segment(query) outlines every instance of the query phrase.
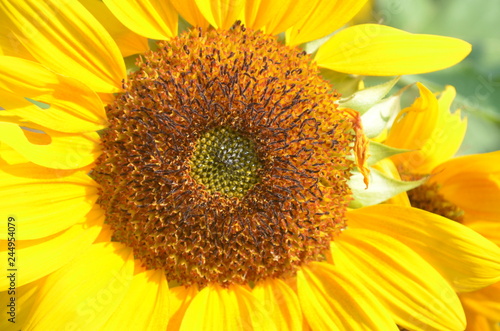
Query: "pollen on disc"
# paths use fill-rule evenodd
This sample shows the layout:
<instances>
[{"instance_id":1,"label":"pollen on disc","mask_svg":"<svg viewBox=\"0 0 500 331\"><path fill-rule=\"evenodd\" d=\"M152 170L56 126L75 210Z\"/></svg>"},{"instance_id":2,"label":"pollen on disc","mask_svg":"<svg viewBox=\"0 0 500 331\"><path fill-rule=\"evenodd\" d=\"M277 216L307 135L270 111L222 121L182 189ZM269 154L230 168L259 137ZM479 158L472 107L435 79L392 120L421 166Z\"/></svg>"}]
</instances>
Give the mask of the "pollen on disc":
<instances>
[{"instance_id":1,"label":"pollen on disc","mask_svg":"<svg viewBox=\"0 0 500 331\"><path fill-rule=\"evenodd\" d=\"M347 181L354 166L350 156L356 137L352 116L337 107L339 96L328 82L322 79L314 62L304 51L278 43L277 38L236 25L230 30L192 29L173 39L157 43L159 48L140 57L137 71L129 75L123 90L107 108L109 127L102 137L102 153L92 174L100 186L98 202L106 213L106 221L113 230L113 239L133 248L135 257L147 268L164 270L167 278L180 284L205 286L210 281L226 286L233 283L246 284L270 277L290 277L302 263L323 260L330 243L345 225L345 212L351 196Z\"/></svg>"}]
</instances>

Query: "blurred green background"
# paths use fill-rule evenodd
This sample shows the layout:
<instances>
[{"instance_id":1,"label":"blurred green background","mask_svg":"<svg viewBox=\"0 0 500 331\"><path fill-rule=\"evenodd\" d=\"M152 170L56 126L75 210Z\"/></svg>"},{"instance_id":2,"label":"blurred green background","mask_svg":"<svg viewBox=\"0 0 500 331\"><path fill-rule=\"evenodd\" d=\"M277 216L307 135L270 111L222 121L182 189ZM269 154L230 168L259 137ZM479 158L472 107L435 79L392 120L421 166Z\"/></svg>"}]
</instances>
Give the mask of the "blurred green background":
<instances>
[{"instance_id":1,"label":"blurred green background","mask_svg":"<svg viewBox=\"0 0 500 331\"><path fill-rule=\"evenodd\" d=\"M457 90L457 97L452 109L461 108L463 115L468 117L468 130L459 154L482 153L500 149L500 0L375 0L369 20L402 29L408 32L434 34L460 38L472 44L473 49L470 55L461 63L451 68L428 74L405 76L399 84L403 86L415 81L421 81L434 91L441 91L444 86L449 84L455 86Z\"/></svg>"}]
</instances>

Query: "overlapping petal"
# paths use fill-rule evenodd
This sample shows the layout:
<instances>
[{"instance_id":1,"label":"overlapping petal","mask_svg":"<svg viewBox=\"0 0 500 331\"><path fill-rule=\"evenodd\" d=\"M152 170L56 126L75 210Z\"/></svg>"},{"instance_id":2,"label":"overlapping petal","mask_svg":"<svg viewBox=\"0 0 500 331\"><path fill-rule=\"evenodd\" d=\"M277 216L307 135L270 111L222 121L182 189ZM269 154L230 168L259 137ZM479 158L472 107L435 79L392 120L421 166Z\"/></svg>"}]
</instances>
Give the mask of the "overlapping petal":
<instances>
[{"instance_id":1,"label":"overlapping petal","mask_svg":"<svg viewBox=\"0 0 500 331\"><path fill-rule=\"evenodd\" d=\"M500 224L498 221L498 217L496 220L488 221L479 220L473 218L470 223L467 220L463 223L475 231L479 233L500 247Z\"/></svg>"},{"instance_id":2,"label":"overlapping petal","mask_svg":"<svg viewBox=\"0 0 500 331\"><path fill-rule=\"evenodd\" d=\"M36 60L30 53L22 44L16 36L12 31L7 31L7 28L0 23L0 27L2 28L2 32L0 35L0 55L5 56L14 56L31 60L36 62Z\"/></svg>"},{"instance_id":3,"label":"overlapping petal","mask_svg":"<svg viewBox=\"0 0 500 331\"><path fill-rule=\"evenodd\" d=\"M1 106L12 114L53 130L72 133L97 131L103 129L107 123L103 105L96 93L76 79L70 77L57 74L38 63L14 57L0 57L0 88ZM45 107L42 108L29 100L42 103ZM31 74L26 75L27 71Z\"/></svg>"},{"instance_id":4,"label":"overlapping petal","mask_svg":"<svg viewBox=\"0 0 500 331\"><path fill-rule=\"evenodd\" d=\"M376 297L356 279L349 275L343 274L335 267L327 263L314 262L300 269L297 275L298 295L305 318L313 330L385 330L398 330L388 311Z\"/></svg>"},{"instance_id":5,"label":"overlapping petal","mask_svg":"<svg viewBox=\"0 0 500 331\"><path fill-rule=\"evenodd\" d=\"M303 18L305 13L309 12L314 1L308 0L247 0L245 6L244 25L253 29L262 29L267 33L273 35L283 32Z\"/></svg>"},{"instance_id":6,"label":"overlapping petal","mask_svg":"<svg viewBox=\"0 0 500 331\"><path fill-rule=\"evenodd\" d=\"M463 293L460 297L465 307L476 314L482 315L491 320L500 322L500 283L496 283L483 289L469 293Z\"/></svg>"},{"instance_id":7,"label":"overlapping petal","mask_svg":"<svg viewBox=\"0 0 500 331\"><path fill-rule=\"evenodd\" d=\"M286 33L287 44L296 45L323 37L342 27L354 17L366 3L366 0L353 0L349 1L337 0L311 0L309 3L309 10L304 12L300 21L293 25Z\"/></svg>"},{"instance_id":8,"label":"overlapping petal","mask_svg":"<svg viewBox=\"0 0 500 331\"><path fill-rule=\"evenodd\" d=\"M146 52L148 49L148 39L133 32L122 24L109 10L102 0L79 0L85 7L106 29L119 47L124 58L131 55Z\"/></svg>"},{"instance_id":9,"label":"overlapping petal","mask_svg":"<svg viewBox=\"0 0 500 331\"><path fill-rule=\"evenodd\" d=\"M102 213L94 212L90 212L85 219L63 231L40 239L28 240L16 240L15 253L15 259L17 268L19 272L16 273L16 286L21 286L28 284L54 272L82 254L85 250L89 248L100 232L104 219ZM7 262L11 252L8 248L7 242L2 240L0 243L0 257ZM0 280L0 292L9 289L10 279L6 277L10 272L6 270ZM16 233L20 233L21 227L16 228Z\"/></svg>"},{"instance_id":10,"label":"overlapping petal","mask_svg":"<svg viewBox=\"0 0 500 331\"><path fill-rule=\"evenodd\" d=\"M181 331L204 330L277 330L273 322L269 317L267 312L254 296L244 287L237 285L232 285L227 288L223 288L219 285L215 283L210 283L197 294L188 307L183 319L180 329Z\"/></svg>"},{"instance_id":11,"label":"overlapping petal","mask_svg":"<svg viewBox=\"0 0 500 331\"><path fill-rule=\"evenodd\" d=\"M454 38L431 35L425 35L413 34L387 26L372 24L363 24L346 28L336 34L320 47L315 58L319 66L344 73L378 76L386 76L423 73L440 70L451 66L463 60L471 51L471 46L464 41Z\"/></svg>"},{"instance_id":12,"label":"overlapping petal","mask_svg":"<svg viewBox=\"0 0 500 331\"><path fill-rule=\"evenodd\" d=\"M266 311L268 311L278 330L302 330L303 321L302 312L296 293L283 281L279 279L268 279L255 285L252 292L263 306Z\"/></svg>"},{"instance_id":13,"label":"overlapping petal","mask_svg":"<svg viewBox=\"0 0 500 331\"><path fill-rule=\"evenodd\" d=\"M452 286L458 292L469 292L490 285L500 280L500 249L493 243L467 227L443 217L418 209L392 205L376 205L351 211L348 214L349 227L354 228L368 229L382 233L394 238L403 243L417 253L433 266Z\"/></svg>"},{"instance_id":14,"label":"overlapping petal","mask_svg":"<svg viewBox=\"0 0 500 331\"><path fill-rule=\"evenodd\" d=\"M417 169L421 168L426 162L429 151L427 150L437 148L434 142L431 138L438 123L439 115L439 106L438 101L434 94L426 87L422 83L417 83L421 96L417 98L411 106L404 109L399 113L392 127L388 134L385 144L389 146L397 148L414 150L414 152L404 153L393 157L397 164L404 166L404 169L411 169L418 173Z\"/></svg>"},{"instance_id":15,"label":"overlapping petal","mask_svg":"<svg viewBox=\"0 0 500 331\"><path fill-rule=\"evenodd\" d=\"M42 278L41 280L35 281L27 285L21 286L16 288L16 296L14 297L7 291L0 292L0 300L7 304L0 306L0 313L8 318L0 319L0 329L6 331L14 331L25 330L26 323L32 309L34 308L33 303L36 299L38 290L45 279ZM12 305L8 307L8 304L15 300L15 311L11 311ZM21 315L16 313L20 311L24 312ZM8 320L14 317L16 318ZM11 322L15 320L15 323Z\"/></svg>"},{"instance_id":16,"label":"overlapping petal","mask_svg":"<svg viewBox=\"0 0 500 331\"><path fill-rule=\"evenodd\" d=\"M460 111L450 114L450 106L456 94L454 87L448 86L438 100L422 83L417 83L420 91L420 96L412 105L401 112L390 130L385 143L390 146L398 148L414 150L415 151L394 156L393 160L406 171L424 174L430 173L432 169L453 156L458 150L464 137L468 121L460 119Z\"/></svg>"},{"instance_id":17,"label":"overlapping petal","mask_svg":"<svg viewBox=\"0 0 500 331\"><path fill-rule=\"evenodd\" d=\"M149 270L136 273L131 281L129 289L121 303L117 308L118 313L113 314L103 327L103 330L142 330L147 331L166 330L169 314L169 299L168 286L163 270Z\"/></svg>"},{"instance_id":18,"label":"overlapping petal","mask_svg":"<svg viewBox=\"0 0 500 331\"><path fill-rule=\"evenodd\" d=\"M118 243L103 243L92 245L88 250L81 254L70 263L48 276L39 290L37 298L33 304L34 308L27 322L26 330L36 328L42 330L89 329L100 329L116 310L126 295L133 279L134 263L132 250Z\"/></svg>"},{"instance_id":19,"label":"overlapping petal","mask_svg":"<svg viewBox=\"0 0 500 331\"><path fill-rule=\"evenodd\" d=\"M167 330L170 331L179 331L185 313L191 302L198 292L198 289L196 285L186 287L184 286L177 286L170 289L170 299L169 320Z\"/></svg>"},{"instance_id":20,"label":"overlapping petal","mask_svg":"<svg viewBox=\"0 0 500 331\"><path fill-rule=\"evenodd\" d=\"M12 213L17 219L18 232L16 236L17 240L30 240L42 238L60 232L77 223L85 220L88 212L92 209L97 198L97 184L83 172L77 172L69 170L50 169L33 164L5 145L1 145L0 174L0 179L2 183L2 189L0 193L0 209L7 213ZM2 239L6 239L7 233L2 231Z\"/></svg>"},{"instance_id":21,"label":"overlapping petal","mask_svg":"<svg viewBox=\"0 0 500 331\"><path fill-rule=\"evenodd\" d=\"M171 2L174 7L184 19L192 25L198 27L207 28L210 24L199 9L196 4L196 0L189 0L179 1L171 0Z\"/></svg>"},{"instance_id":22,"label":"overlapping petal","mask_svg":"<svg viewBox=\"0 0 500 331\"><path fill-rule=\"evenodd\" d=\"M465 328L465 316L459 300L453 289L437 271L416 253L402 243L382 233L376 231L357 228L348 228L335 242L335 247L332 251L333 260L336 265L346 269L347 273L357 278L387 306L398 325L413 330L421 329L425 326L425 330L442 330L447 329L460 330Z\"/></svg>"},{"instance_id":23,"label":"overlapping petal","mask_svg":"<svg viewBox=\"0 0 500 331\"><path fill-rule=\"evenodd\" d=\"M13 123L0 122L0 141L8 145L28 160L36 164L46 167L56 169L76 169L84 167L94 162L100 153L99 136L97 133L93 132L81 134L71 134L45 129L45 133L39 133L24 129L18 125Z\"/></svg>"},{"instance_id":24,"label":"overlapping petal","mask_svg":"<svg viewBox=\"0 0 500 331\"><path fill-rule=\"evenodd\" d=\"M234 24L236 20L240 19L243 15L243 11L245 4L245 0L195 0L197 6L200 11L208 22L213 26L217 28L226 29L230 28Z\"/></svg>"},{"instance_id":25,"label":"overlapping petal","mask_svg":"<svg viewBox=\"0 0 500 331\"><path fill-rule=\"evenodd\" d=\"M433 170L429 183L436 183L440 185L440 192L446 199L465 211L465 220L481 219L499 222L500 216L500 150L496 152L481 154L458 157L450 160L442 164Z\"/></svg>"},{"instance_id":26,"label":"overlapping petal","mask_svg":"<svg viewBox=\"0 0 500 331\"><path fill-rule=\"evenodd\" d=\"M500 331L500 326L498 322L487 319L486 317L480 314L476 314L475 312L465 308L467 320L467 327L465 331Z\"/></svg>"},{"instance_id":27,"label":"overlapping petal","mask_svg":"<svg viewBox=\"0 0 500 331\"><path fill-rule=\"evenodd\" d=\"M177 13L170 2L166 0L104 0L104 2L120 22L134 32L147 38L163 40L171 38L177 34Z\"/></svg>"},{"instance_id":28,"label":"overlapping petal","mask_svg":"<svg viewBox=\"0 0 500 331\"><path fill-rule=\"evenodd\" d=\"M29 0L16 1L10 0L1 0L0 5L0 13L4 28L13 32L28 51L41 63L57 72L80 80L96 91L109 93L119 91L121 87L121 82L125 77L125 67L119 49L109 34L95 18L78 1L65 1L49 0L45 1Z\"/></svg>"}]
</instances>

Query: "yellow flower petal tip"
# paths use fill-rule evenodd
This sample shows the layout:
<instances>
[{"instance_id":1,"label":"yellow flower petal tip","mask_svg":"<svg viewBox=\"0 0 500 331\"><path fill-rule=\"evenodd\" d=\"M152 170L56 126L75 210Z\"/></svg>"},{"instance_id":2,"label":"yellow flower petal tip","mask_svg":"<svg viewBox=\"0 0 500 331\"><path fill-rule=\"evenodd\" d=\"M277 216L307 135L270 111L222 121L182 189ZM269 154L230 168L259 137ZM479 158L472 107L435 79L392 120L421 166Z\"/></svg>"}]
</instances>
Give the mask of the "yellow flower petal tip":
<instances>
[{"instance_id":1,"label":"yellow flower petal tip","mask_svg":"<svg viewBox=\"0 0 500 331\"><path fill-rule=\"evenodd\" d=\"M319 66L340 72L363 75L384 76L425 73L444 69L454 65L463 60L471 51L471 45L463 40L449 37L419 34L412 34L395 28L374 24L364 24L347 28L334 35L331 39L321 46L315 58Z\"/></svg>"},{"instance_id":2,"label":"yellow flower petal tip","mask_svg":"<svg viewBox=\"0 0 500 331\"><path fill-rule=\"evenodd\" d=\"M467 120L461 118L460 111L451 112L450 107L456 95L454 87L448 85L440 95L439 98L421 83L417 83L420 95L411 106L402 110L398 116L387 137L385 144L393 147L412 150L412 152L396 155L392 159L397 165L412 173L427 174L431 172L433 168L452 157L458 150L464 138L467 126Z\"/></svg>"}]
</instances>

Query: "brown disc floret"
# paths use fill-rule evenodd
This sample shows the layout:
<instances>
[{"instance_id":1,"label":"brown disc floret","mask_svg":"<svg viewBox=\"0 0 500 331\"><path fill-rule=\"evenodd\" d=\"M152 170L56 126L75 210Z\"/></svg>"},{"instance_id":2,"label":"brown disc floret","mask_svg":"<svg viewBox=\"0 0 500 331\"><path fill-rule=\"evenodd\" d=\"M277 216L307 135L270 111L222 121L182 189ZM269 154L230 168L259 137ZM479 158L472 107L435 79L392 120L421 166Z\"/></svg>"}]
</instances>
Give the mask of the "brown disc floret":
<instances>
[{"instance_id":1,"label":"brown disc floret","mask_svg":"<svg viewBox=\"0 0 500 331\"><path fill-rule=\"evenodd\" d=\"M123 91L107 109L109 128L103 136L103 152L92 174L101 186L99 202L114 233L112 238L133 248L135 255L146 267L164 270L168 279L184 285L217 282L223 285L253 282L269 277L283 277L295 274L297 266L313 260L321 260L331 241L345 225L345 211L350 199L350 191L346 182L353 167L350 156L356 139L355 122L350 113L337 109L338 94L319 75L317 67L303 51L280 44L274 37L237 25L229 31L193 29L172 40L160 42L158 49L145 54L138 63L140 69L129 76Z\"/></svg>"}]
</instances>

